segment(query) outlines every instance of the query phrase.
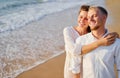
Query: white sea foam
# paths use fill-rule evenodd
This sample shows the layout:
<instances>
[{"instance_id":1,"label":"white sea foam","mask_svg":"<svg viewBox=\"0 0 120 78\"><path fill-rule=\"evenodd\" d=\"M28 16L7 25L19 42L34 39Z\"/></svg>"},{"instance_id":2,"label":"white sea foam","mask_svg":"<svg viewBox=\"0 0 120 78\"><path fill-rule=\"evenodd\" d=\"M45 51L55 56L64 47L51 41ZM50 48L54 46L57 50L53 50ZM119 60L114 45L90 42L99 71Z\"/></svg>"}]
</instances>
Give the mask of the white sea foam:
<instances>
[{"instance_id":1,"label":"white sea foam","mask_svg":"<svg viewBox=\"0 0 120 78\"><path fill-rule=\"evenodd\" d=\"M4 32L14 30L20 27L22 27L31 22L39 19L45 16L46 15L57 12L62 11L69 8L73 7L77 5L79 5L90 2L91 1L83 2L85 1L82 1L78 2L48 2L44 3L36 4L25 5L20 7L15 8L12 12L10 10L7 14L0 16L0 32Z\"/></svg>"}]
</instances>

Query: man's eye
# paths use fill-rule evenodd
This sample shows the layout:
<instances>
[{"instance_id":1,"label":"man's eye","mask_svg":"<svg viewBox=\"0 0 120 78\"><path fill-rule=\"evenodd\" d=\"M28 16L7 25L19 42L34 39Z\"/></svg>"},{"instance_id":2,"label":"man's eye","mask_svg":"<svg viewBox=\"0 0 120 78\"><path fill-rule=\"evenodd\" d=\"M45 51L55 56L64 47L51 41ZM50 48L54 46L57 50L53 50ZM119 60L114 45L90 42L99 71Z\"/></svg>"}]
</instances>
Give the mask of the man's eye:
<instances>
[{"instance_id":1,"label":"man's eye","mask_svg":"<svg viewBox=\"0 0 120 78\"><path fill-rule=\"evenodd\" d=\"M97 17L97 15L94 15L94 17Z\"/></svg>"}]
</instances>

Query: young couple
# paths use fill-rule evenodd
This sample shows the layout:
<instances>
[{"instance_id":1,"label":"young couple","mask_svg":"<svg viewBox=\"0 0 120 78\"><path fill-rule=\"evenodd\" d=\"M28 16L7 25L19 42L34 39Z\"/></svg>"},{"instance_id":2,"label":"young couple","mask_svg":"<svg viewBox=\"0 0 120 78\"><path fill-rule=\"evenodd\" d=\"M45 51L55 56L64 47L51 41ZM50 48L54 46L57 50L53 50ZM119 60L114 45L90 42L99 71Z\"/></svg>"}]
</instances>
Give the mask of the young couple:
<instances>
[{"instance_id":1,"label":"young couple","mask_svg":"<svg viewBox=\"0 0 120 78\"><path fill-rule=\"evenodd\" d=\"M106 20L108 15L108 12L103 7L97 6L92 6L82 5L80 11L79 10L78 21L78 25L76 26L66 27L63 31L65 44L66 56L64 72L64 78L115 78L114 65L115 64L116 64L119 77L120 78L120 41L119 36L118 34L114 32L110 33L105 27Z\"/></svg>"}]
</instances>

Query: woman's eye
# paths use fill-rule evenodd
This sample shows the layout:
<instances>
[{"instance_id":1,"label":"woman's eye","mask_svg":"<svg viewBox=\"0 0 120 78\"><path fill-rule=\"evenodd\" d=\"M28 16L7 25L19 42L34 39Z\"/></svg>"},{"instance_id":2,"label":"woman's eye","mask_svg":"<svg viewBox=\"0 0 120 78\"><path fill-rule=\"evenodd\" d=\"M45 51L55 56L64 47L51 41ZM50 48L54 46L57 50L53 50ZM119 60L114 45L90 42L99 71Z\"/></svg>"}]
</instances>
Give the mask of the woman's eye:
<instances>
[{"instance_id":1,"label":"woman's eye","mask_svg":"<svg viewBox=\"0 0 120 78\"><path fill-rule=\"evenodd\" d=\"M83 17L78 17L81 18Z\"/></svg>"}]
</instances>

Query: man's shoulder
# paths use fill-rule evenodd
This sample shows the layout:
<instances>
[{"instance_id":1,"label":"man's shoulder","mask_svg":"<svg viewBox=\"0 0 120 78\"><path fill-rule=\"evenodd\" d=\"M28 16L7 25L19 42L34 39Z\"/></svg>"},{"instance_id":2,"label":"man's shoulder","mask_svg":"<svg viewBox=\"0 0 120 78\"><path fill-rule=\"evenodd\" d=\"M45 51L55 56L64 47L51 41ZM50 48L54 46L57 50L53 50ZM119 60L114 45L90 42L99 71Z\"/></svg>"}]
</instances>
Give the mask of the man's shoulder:
<instances>
[{"instance_id":1,"label":"man's shoulder","mask_svg":"<svg viewBox=\"0 0 120 78\"><path fill-rule=\"evenodd\" d=\"M117 46L120 47L120 38L116 38L115 43L114 41L113 46Z\"/></svg>"},{"instance_id":2,"label":"man's shoulder","mask_svg":"<svg viewBox=\"0 0 120 78\"><path fill-rule=\"evenodd\" d=\"M120 42L120 38L116 38L116 41L115 41L118 45Z\"/></svg>"}]
</instances>

